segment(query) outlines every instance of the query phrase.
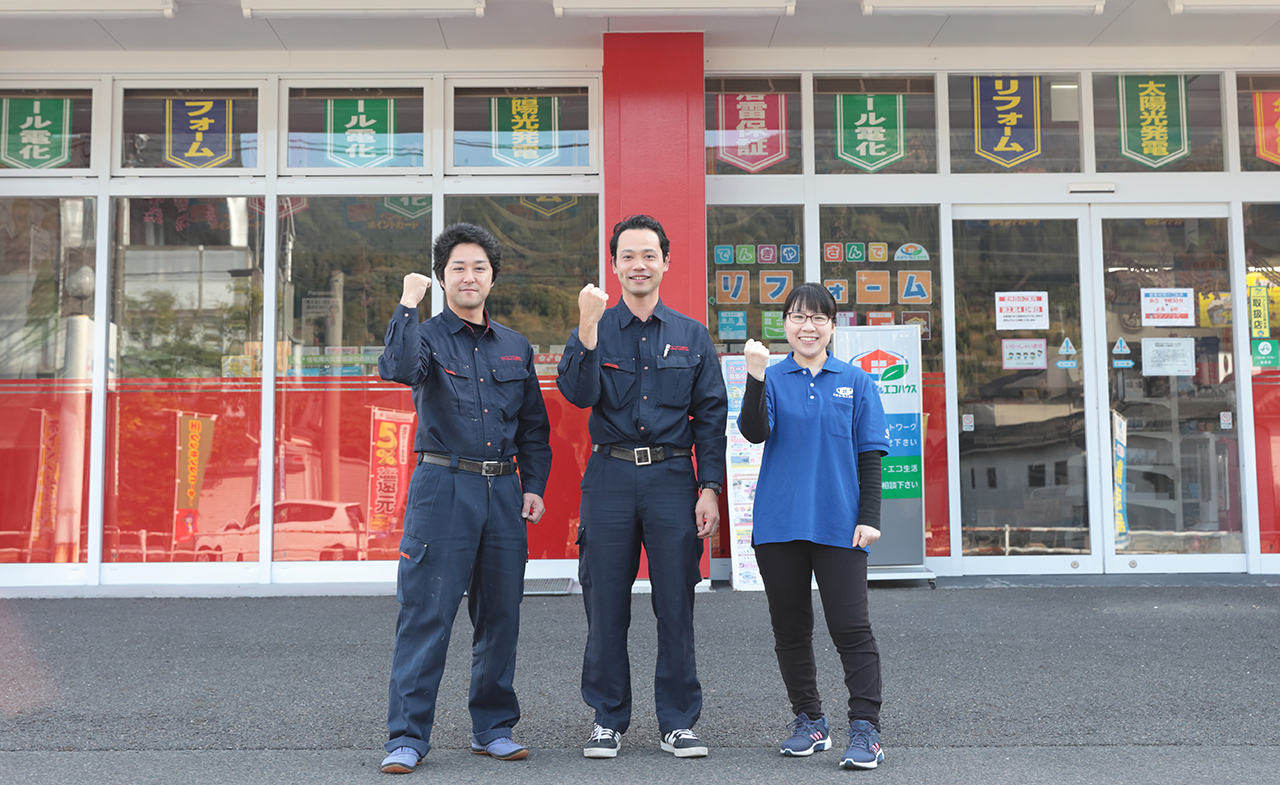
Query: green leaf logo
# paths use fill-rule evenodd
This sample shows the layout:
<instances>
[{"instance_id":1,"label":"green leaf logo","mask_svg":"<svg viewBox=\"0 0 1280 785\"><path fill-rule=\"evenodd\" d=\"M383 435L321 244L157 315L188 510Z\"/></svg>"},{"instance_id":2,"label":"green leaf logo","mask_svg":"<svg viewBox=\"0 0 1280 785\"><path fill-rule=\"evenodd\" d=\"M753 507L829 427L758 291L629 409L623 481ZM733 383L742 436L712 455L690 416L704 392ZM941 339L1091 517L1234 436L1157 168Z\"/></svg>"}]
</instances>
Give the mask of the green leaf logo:
<instances>
[{"instance_id":1,"label":"green leaf logo","mask_svg":"<svg viewBox=\"0 0 1280 785\"><path fill-rule=\"evenodd\" d=\"M899 363L885 369L881 374L880 381L887 382L897 380L905 377L909 366L905 363Z\"/></svg>"}]
</instances>

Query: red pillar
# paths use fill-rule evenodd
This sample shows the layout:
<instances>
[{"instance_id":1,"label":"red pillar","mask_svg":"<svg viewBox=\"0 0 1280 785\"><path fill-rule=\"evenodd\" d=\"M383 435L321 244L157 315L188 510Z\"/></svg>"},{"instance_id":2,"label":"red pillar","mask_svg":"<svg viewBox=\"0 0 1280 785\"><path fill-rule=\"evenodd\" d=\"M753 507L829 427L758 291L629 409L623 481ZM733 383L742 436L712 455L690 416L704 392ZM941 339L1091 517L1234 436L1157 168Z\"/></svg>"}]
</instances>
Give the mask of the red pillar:
<instances>
[{"instance_id":1,"label":"red pillar","mask_svg":"<svg viewBox=\"0 0 1280 785\"><path fill-rule=\"evenodd\" d=\"M633 213L649 213L661 222L671 243L671 267L662 281L662 300L669 307L705 323L707 311L703 37L701 33L606 33L604 37L603 80L603 171L606 245L614 223ZM616 278L606 276L606 287L612 304L622 295Z\"/></svg>"}]
</instances>

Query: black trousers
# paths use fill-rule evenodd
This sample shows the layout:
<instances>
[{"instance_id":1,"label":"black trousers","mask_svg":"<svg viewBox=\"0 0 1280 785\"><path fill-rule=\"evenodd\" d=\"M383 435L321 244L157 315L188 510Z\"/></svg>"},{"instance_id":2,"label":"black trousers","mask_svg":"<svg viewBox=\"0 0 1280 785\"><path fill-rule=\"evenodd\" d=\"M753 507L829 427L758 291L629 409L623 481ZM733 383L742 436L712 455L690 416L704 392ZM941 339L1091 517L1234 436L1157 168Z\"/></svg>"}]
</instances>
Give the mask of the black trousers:
<instances>
[{"instance_id":1,"label":"black trousers","mask_svg":"<svg viewBox=\"0 0 1280 785\"><path fill-rule=\"evenodd\" d=\"M867 720L879 730L879 712L881 704L880 654L869 621L867 586L867 552L830 546L800 540L755 545L755 554L767 596L780 671L795 715L803 713L815 719L823 714L817 684L813 639L814 619L810 577L817 579L828 629L843 664L845 684L849 691L848 720Z\"/></svg>"}]
</instances>

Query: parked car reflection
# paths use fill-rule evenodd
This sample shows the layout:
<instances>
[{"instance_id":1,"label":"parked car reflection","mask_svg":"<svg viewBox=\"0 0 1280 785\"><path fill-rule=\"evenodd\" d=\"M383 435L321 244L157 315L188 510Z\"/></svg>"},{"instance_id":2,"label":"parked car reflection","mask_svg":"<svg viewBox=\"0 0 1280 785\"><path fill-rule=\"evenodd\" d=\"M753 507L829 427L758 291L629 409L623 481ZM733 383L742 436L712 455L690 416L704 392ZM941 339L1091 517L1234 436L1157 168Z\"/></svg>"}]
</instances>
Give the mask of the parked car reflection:
<instances>
[{"instance_id":1,"label":"parked car reflection","mask_svg":"<svg viewBox=\"0 0 1280 785\"><path fill-rule=\"evenodd\" d=\"M368 535L363 511L360 504L312 500L276 502L273 540L274 558L278 561L337 561L366 560L368 556ZM243 524L233 519L217 532L197 535L196 561L243 561L256 555L260 528L260 508L255 504L249 511Z\"/></svg>"}]
</instances>

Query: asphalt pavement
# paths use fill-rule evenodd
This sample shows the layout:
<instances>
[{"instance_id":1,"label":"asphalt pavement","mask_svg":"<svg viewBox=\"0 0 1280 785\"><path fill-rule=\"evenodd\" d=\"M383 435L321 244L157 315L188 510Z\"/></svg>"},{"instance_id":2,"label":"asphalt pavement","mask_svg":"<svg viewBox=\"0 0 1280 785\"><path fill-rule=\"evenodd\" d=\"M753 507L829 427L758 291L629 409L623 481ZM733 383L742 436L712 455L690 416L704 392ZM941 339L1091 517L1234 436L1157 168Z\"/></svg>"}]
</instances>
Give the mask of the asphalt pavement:
<instances>
[{"instance_id":1,"label":"asphalt pavement","mask_svg":"<svg viewBox=\"0 0 1280 785\"><path fill-rule=\"evenodd\" d=\"M882 717L886 762L875 772L838 771L841 731L834 749L805 759L782 758L775 750L790 717L774 655L763 594L719 590L698 595L695 621L705 709L696 730L712 749L709 758L677 760L660 751L653 702L654 625L647 595L635 595L630 646L636 717L616 760L583 760L580 748L591 729L592 713L581 701L578 681L586 629L580 596L525 597L516 684L524 714L514 736L533 750L526 761L502 762L468 753L469 621L460 609L441 690L432 752L416 773L395 778L378 772L396 603L393 596L0 599L0 783L347 785L351 783L753 783L828 782L1153 785L1280 782L1280 580L1247 576L1172 576L1125 579L945 579L933 591L923 582L872 585L872 620L882 652L885 700ZM842 729L845 699L838 658L820 622L815 638L825 710Z\"/></svg>"}]
</instances>

